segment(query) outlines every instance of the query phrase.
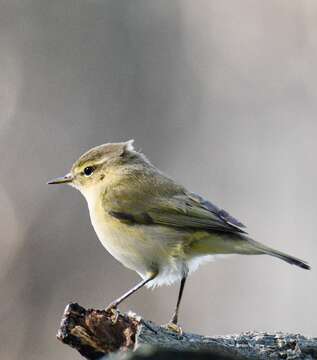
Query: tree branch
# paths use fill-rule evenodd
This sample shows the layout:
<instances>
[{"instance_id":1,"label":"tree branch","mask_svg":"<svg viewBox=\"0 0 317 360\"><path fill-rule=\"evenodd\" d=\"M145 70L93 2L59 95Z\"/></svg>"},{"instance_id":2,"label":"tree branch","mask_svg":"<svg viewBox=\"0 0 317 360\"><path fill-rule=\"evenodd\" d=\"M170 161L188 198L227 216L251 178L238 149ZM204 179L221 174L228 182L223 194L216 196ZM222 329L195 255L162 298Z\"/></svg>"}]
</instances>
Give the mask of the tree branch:
<instances>
[{"instance_id":1,"label":"tree branch","mask_svg":"<svg viewBox=\"0 0 317 360\"><path fill-rule=\"evenodd\" d=\"M149 359L153 360L184 359L199 360L210 359L317 359L317 338L309 338L299 335L278 333L270 334L262 332L249 332L237 335L232 335L209 337L187 333L181 335L169 331L150 322L145 321L133 314L114 313L110 311L89 309L87 310L74 302L68 305L65 310L57 337L62 342L78 350L85 358L93 360L101 358L110 353L119 352L113 359ZM131 355L128 350L134 351ZM147 349L145 355L143 349Z\"/></svg>"}]
</instances>

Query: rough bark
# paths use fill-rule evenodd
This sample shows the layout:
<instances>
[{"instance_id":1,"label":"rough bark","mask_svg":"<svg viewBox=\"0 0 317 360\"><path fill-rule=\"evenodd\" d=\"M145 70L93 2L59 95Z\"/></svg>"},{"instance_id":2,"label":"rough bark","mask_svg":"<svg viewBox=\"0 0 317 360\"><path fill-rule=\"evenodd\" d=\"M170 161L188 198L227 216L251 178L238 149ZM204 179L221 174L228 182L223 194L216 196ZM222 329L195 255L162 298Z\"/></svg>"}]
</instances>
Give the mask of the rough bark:
<instances>
[{"instance_id":1,"label":"rough bark","mask_svg":"<svg viewBox=\"0 0 317 360\"><path fill-rule=\"evenodd\" d=\"M276 333L270 334L263 332L249 332L237 335L231 335L208 337L189 333L177 334L155 324L151 322L145 321L133 314L124 314L91 309L87 310L75 303L67 306L64 313L60 328L57 335L58 339L76 349L87 359L97 359L106 358L106 355L111 354L111 359L123 359L127 360L146 359L157 360L162 359L166 360L189 359L195 360L214 359L317 359L317 338L308 338L298 334L290 334Z\"/></svg>"}]
</instances>

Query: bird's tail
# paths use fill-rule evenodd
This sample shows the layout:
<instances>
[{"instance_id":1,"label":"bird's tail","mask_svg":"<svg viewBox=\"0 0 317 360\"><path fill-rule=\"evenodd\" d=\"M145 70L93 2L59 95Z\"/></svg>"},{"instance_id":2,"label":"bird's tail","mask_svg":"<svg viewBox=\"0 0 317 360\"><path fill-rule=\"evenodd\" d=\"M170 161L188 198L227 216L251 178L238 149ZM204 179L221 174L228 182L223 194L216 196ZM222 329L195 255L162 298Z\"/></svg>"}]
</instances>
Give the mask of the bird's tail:
<instances>
[{"instance_id":1,"label":"bird's tail","mask_svg":"<svg viewBox=\"0 0 317 360\"><path fill-rule=\"evenodd\" d=\"M292 265L295 265L304 269L308 270L312 269L308 263L297 258L287 254L271 248L264 245L252 239L248 238L247 240L249 244L253 247L255 251L259 250L258 254L266 254L280 259Z\"/></svg>"},{"instance_id":2,"label":"bird's tail","mask_svg":"<svg viewBox=\"0 0 317 360\"><path fill-rule=\"evenodd\" d=\"M212 235L212 237L205 237L196 239L191 246L191 250L198 255L217 254L233 254L256 255L261 255L266 254L280 259L290 264L309 270L310 266L306 262L282 252L278 251L256 241L244 234L240 234L234 236L226 234L224 235Z\"/></svg>"}]
</instances>

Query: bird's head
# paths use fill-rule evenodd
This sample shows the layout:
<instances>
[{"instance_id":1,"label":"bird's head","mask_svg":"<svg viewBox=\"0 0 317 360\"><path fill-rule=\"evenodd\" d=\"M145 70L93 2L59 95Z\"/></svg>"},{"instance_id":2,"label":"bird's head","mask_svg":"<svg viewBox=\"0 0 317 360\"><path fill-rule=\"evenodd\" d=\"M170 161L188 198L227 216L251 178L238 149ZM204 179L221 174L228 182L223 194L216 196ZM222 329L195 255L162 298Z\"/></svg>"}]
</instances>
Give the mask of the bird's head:
<instances>
[{"instance_id":1,"label":"bird's head","mask_svg":"<svg viewBox=\"0 0 317 360\"><path fill-rule=\"evenodd\" d=\"M99 190L104 189L107 183L113 182L113 177L118 177L126 167L128 165L143 158L141 154L135 151L133 147L133 139L126 142L105 144L92 148L81 156L73 165L69 173L62 177L54 179L48 182L48 184L67 184L76 188L88 199L92 193L95 194L99 192Z\"/></svg>"}]
</instances>

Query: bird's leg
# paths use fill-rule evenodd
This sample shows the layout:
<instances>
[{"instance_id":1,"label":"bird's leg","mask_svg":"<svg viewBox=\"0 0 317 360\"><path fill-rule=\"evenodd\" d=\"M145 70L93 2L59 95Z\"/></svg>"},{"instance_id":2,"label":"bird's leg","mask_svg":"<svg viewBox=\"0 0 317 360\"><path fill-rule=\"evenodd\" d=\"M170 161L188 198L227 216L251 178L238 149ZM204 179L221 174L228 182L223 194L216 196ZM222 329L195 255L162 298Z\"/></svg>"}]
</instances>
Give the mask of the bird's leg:
<instances>
[{"instance_id":1,"label":"bird's leg","mask_svg":"<svg viewBox=\"0 0 317 360\"><path fill-rule=\"evenodd\" d=\"M147 278L143 280L137 284L132 288L121 296L112 302L107 306L106 311L114 309L116 309L118 305L126 299L131 295L141 288L146 284L152 280L156 277L157 273L151 273L148 278Z\"/></svg>"},{"instance_id":2,"label":"bird's leg","mask_svg":"<svg viewBox=\"0 0 317 360\"><path fill-rule=\"evenodd\" d=\"M167 329L171 330L180 334L182 334L182 330L178 325L178 317L179 309L182 297L186 279L188 277L184 276L181 281L179 293L175 311L170 321L166 326Z\"/></svg>"},{"instance_id":3,"label":"bird's leg","mask_svg":"<svg viewBox=\"0 0 317 360\"><path fill-rule=\"evenodd\" d=\"M178 316L179 310L180 305L183 293L186 280L186 276L184 277L183 277L181 281L179 293L177 302L175 311L170 321L170 323L177 325L178 320Z\"/></svg>"}]
</instances>

